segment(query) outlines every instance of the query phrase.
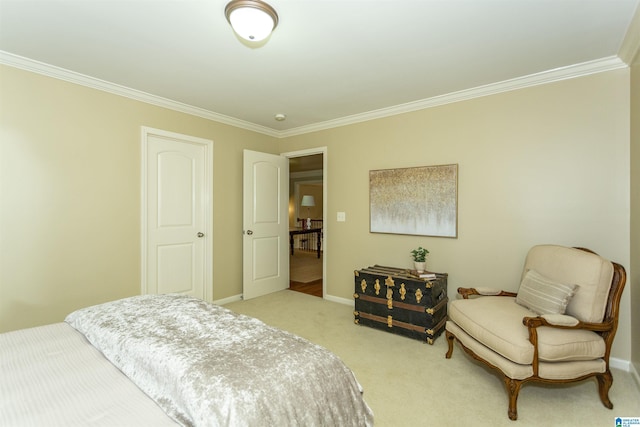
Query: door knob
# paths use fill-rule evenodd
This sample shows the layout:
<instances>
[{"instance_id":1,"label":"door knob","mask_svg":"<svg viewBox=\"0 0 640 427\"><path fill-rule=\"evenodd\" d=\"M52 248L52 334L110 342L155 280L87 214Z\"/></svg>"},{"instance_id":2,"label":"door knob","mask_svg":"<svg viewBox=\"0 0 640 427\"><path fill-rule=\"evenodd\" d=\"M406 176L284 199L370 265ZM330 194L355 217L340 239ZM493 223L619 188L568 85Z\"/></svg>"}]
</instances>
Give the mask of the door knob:
<instances>
[{"instance_id":1,"label":"door knob","mask_svg":"<svg viewBox=\"0 0 640 427\"><path fill-rule=\"evenodd\" d=\"M204 237L204 233L202 232L198 232L197 235L197 237L201 238Z\"/></svg>"},{"instance_id":2,"label":"door knob","mask_svg":"<svg viewBox=\"0 0 640 427\"><path fill-rule=\"evenodd\" d=\"M247 230L247 235L252 235L253 233L253 231L251 230Z\"/></svg>"}]
</instances>

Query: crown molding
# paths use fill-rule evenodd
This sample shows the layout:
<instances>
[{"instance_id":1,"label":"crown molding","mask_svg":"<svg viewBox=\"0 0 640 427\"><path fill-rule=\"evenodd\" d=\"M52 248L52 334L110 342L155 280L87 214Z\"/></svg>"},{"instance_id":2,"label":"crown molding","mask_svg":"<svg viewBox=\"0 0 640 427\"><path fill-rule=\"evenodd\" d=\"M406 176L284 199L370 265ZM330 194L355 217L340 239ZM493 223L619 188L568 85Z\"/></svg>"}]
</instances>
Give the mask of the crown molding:
<instances>
[{"instance_id":1,"label":"crown molding","mask_svg":"<svg viewBox=\"0 0 640 427\"><path fill-rule=\"evenodd\" d=\"M638 6L630 23L619 51L619 56L623 62L629 65L633 64L635 60L640 60L639 55L640 57L640 6Z\"/></svg>"},{"instance_id":2,"label":"crown molding","mask_svg":"<svg viewBox=\"0 0 640 427\"><path fill-rule=\"evenodd\" d=\"M281 138L314 132L402 114L462 101L554 82L627 67L627 66L617 55L601 59L559 68L495 83L407 103L363 113L292 129L280 132Z\"/></svg>"},{"instance_id":3,"label":"crown molding","mask_svg":"<svg viewBox=\"0 0 640 427\"><path fill-rule=\"evenodd\" d=\"M157 106L203 118L236 127L260 133L274 137L279 137L278 131L252 123L179 102L140 91L99 79L91 77L72 71L0 50L0 64L3 64L28 71L110 93Z\"/></svg>"},{"instance_id":4,"label":"crown molding","mask_svg":"<svg viewBox=\"0 0 640 427\"><path fill-rule=\"evenodd\" d=\"M3 51L0 51L0 63L99 90L169 109L277 138L285 138L402 114L462 101L549 83L629 67L619 55L554 69L508 80L398 105L286 130L280 131L161 97L95 78ZM637 50L640 43L640 37L626 37L630 40L625 45ZM633 28L640 28L640 19L633 19L637 24Z\"/></svg>"}]
</instances>

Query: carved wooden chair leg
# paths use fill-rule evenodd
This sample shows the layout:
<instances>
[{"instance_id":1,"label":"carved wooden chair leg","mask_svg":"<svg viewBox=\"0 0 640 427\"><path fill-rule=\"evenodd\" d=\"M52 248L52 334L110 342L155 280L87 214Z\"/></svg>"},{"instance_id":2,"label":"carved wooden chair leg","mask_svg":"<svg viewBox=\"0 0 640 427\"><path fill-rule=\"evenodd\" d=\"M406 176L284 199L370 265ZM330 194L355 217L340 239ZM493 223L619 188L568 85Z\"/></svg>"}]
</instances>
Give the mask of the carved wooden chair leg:
<instances>
[{"instance_id":1,"label":"carved wooden chair leg","mask_svg":"<svg viewBox=\"0 0 640 427\"><path fill-rule=\"evenodd\" d=\"M445 334L448 345L448 350L446 354L447 359L451 358L453 350L455 336L450 332L446 330L445 329Z\"/></svg>"},{"instance_id":2,"label":"carved wooden chair leg","mask_svg":"<svg viewBox=\"0 0 640 427\"><path fill-rule=\"evenodd\" d=\"M509 378L505 376L504 380L507 391L509 402L508 415L511 420L517 420L517 401L520 389L524 381Z\"/></svg>"},{"instance_id":3,"label":"carved wooden chair leg","mask_svg":"<svg viewBox=\"0 0 640 427\"><path fill-rule=\"evenodd\" d=\"M613 378L611 373L608 369L605 373L597 375L596 377L598 381L599 391L600 398L604 406L609 409L613 409L613 405L608 396L608 393L611 387L613 382Z\"/></svg>"}]
</instances>

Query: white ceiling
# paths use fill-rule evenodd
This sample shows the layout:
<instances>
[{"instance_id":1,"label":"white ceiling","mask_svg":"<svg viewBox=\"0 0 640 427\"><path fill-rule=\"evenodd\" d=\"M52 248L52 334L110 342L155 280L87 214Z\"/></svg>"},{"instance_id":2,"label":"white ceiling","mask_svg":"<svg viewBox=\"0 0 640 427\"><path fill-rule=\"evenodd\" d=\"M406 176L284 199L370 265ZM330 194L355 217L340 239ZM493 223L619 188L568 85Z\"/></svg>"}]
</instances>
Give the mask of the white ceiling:
<instances>
[{"instance_id":1,"label":"white ceiling","mask_svg":"<svg viewBox=\"0 0 640 427\"><path fill-rule=\"evenodd\" d=\"M514 87L626 66L620 51L640 0L269 0L281 19L273 35L261 47L249 47L237 38L226 21L223 11L228 0L44 0L0 0L0 63L21 67L277 136L285 136L409 110ZM273 118L276 113L284 113L288 118L280 123Z\"/></svg>"}]
</instances>

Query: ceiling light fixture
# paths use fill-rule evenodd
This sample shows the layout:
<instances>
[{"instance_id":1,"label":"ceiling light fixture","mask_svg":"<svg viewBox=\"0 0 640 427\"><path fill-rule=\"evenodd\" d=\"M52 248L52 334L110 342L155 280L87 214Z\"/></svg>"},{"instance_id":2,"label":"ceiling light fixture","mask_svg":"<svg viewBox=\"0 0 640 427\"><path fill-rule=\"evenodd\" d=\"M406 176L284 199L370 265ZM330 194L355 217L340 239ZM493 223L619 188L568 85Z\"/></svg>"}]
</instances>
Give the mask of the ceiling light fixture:
<instances>
[{"instance_id":1,"label":"ceiling light fixture","mask_svg":"<svg viewBox=\"0 0 640 427\"><path fill-rule=\"evenodd\" d=\"M234 30L241 38L254 42L265 40L277 26L278 22L278 16L276 11L268 4L259 0L233 0L225 6L225 14L227 19Z\"/></svg>"}]
</instances>

